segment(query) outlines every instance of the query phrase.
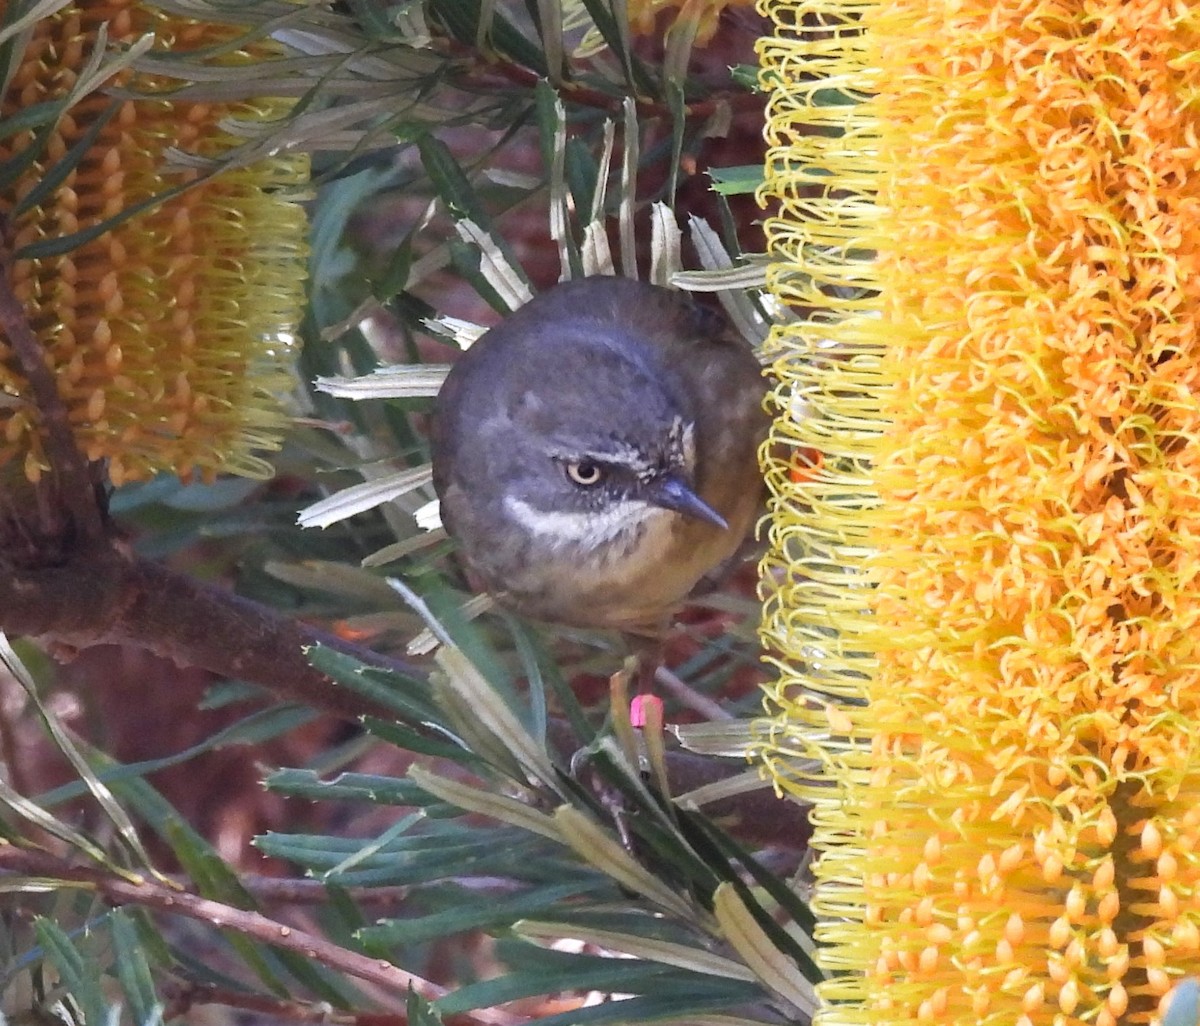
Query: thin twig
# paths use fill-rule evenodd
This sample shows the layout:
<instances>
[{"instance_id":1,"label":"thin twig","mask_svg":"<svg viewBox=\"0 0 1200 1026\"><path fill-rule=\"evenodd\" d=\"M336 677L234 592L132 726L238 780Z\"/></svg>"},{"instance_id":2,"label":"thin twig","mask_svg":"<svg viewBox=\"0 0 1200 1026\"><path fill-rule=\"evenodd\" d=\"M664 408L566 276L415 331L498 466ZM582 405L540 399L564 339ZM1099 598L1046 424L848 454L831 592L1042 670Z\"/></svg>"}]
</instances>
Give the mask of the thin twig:
<instances>
[{"instance_id":1,"label":"thin twig","mask_svg":"<svg viewBox=\"0 0 1200 1026\"><path fill-rule=\"evenodd\" d=\"M271 1018L299 1022L313 1022L335 1026L407 1026L409 1019L404 1012L345 1011L335 1009L325 1002L305 1002L237 991L197 982L168 982L160 986L160 992L169 999L162 1016L164 1022L183 1017L193 1008L199 1006L216 1005L264 1014ZM468 1012L441 1016L445 1026L471 1026L479 1020Z\"/></svg>"},{"instance_id":2,"label":"thin twig","mask_svg":"<svg viewBox=\"0 0 1200 1026\"><path fill-rule=\"evenodd\" d=\"M654 677L656 682L662 686L683 705L712 721L727 721L737 718L714 700L697 692L668 668L661 665L656 668Z\"/></svg>"},{"instance_id":3,"label":"thin twig","mask_svg":"<svg viewBox=\"0 0 1200 1026\"><path fill-rule=\"evenodd\" d=\"M162 1018L166 1022L181 1018L198 1006L215 1005L257 1013L275 1019L297 1022L314 1022L336 1026L407 1026L408 1018L404 1013L346 1012L334 1010L325 1002L311 1003L237 991L197 982L180 983L169 982L160 986L160 990L167 999Z\"/></svg>"},{"instance_id":4,"label":"thin twig","mask_svg":"<svg viewBox=\"0 0 1200 1026\"><path fill-rule=\"evenodd\" d=\"M46 362L44 349L31 327L26 310L14 291L12 282L13 258L10 243L10 222L0 219L0 332L14 356L29 389L29 397L38 413L43 434L43 443L55 492L50 506L45 512L51 515L64 511L69 515L76 540L86 543L100 543L105 536L105 523L88 463L75 441L66 407L58 391L54 373ZM61 525L47 524L48 528L57 532Z\"/></svg>"},{"instance_id":5,"label":"thin twig","mask_svg":"<svg viewBox=\"0 0 1200 1026\"><path fill-rule=\"evenodd\" d=\"M0 847L0 869L90 889L115 906L133 905L179 915L254 938L261 942L296 953L351 976L403 995L411 990L430 1002L449 995L449 990L381 959L369 957L258 913L222 903L145 878L136 883L99 870L72 865L48 853L6 844ZM519 1026L526 1018L494 1009L480 1009L471 1014L472 1021L497 1026Z\"/></svg>"},{"instance_id":6,"label":"thin twig","mask_svg":"<svg viewBox=\"0 0 1200 1026\"><path fill-rule=\"evenodd\" d=\"M239 881L243 888L262 903L297 905L324 904L330 900L330 892L323 881L311 878L275 877L256 874L239 875ZM343 888L345 895L358 904L397 906L409 896L411 888L404 885L374 887L366 886L355 886ZM175 874L170 878L184 885L187 880Z\"/></svg>"}]
</instances>

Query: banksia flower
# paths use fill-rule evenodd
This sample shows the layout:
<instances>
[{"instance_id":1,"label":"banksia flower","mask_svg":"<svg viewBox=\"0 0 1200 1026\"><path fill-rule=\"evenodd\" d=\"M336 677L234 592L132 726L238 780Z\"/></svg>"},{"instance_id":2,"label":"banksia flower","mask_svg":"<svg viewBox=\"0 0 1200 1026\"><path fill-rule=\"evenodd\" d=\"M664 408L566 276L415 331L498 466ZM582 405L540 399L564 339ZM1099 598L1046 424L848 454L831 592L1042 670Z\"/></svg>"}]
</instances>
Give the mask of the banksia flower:
<instances>
[{"instance_id":1,"label":"banksia flower","mask_svg":"<svg viewBox=\"0 0 1200 1026\"><path fill-rule=\"evenodd\" d=\"M768 229L778 258L772 285L804 322L777 335L781 451L822 450L824 465L810 480L779 456L767 468L776 493L765 634L781 672L762 750L780 785L815 802L816 909L822 918L824 1023L1096 1024L1159 1022L1172 983L1200 971L1200 241L1200 8L1151 0L860 0L766 3L777 33L762 44L763 80L773 87L766 194L781 204ZM818 756L825 772L807 777L797 756Z\"/></svg>"},{"instance_id":2,"label":"banksia flower","mask_svg":"<svg viewBox=\"0 0 1200 1026\"><path fill-rule=\"evenodd\" d=\"M252 451L277 447L285 422L277 396L289 388L287 331L303 301L302 211L287 195L306 179L305 160L289 156L217 176L59 255L20 258L13 267L13 286L48 354L81 449L90 460L107 459L111 478L118 483L166 470L209 477L218 470L265 476L270 466ZM269 119L285 112L279 102L218 103L172 100L165 84L160 97L122 101L59 187L26 210L16 206L103 116L112 101L101 92L85 96L63 116L37 160L0 193L0 210L13 217L11 242L17 250L88 229L199 174L168 175L161 169L168 146L213 155L237 141L217 126L226 117ZM110 42L127 44L153 32L156 46L187 51L231 41L236 30L162 15L133 0L78 0L38 23L3 95L0 114L5 117L68 94L106 23ZM0 407L0 462L23 461L26 476L36 480L48 467L37 436L38 412L22 400L23 384L0 335L0 389L11 398ZM33 146L35 133L27 130L0 139L0 166ZM135 84L143 90L155 84L142 77ZM115 84L131 83L126 73Z\"/></svg>"}]
</instances>

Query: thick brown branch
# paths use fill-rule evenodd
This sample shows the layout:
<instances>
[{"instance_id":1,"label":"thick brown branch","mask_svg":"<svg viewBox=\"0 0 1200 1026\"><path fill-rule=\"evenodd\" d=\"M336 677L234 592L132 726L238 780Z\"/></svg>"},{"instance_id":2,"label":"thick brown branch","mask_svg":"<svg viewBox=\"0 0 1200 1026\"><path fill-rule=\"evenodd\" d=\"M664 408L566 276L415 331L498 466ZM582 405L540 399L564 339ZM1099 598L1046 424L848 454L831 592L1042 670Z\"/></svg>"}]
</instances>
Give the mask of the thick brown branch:
<instances>
[{"instance_id":1,"label":"thick brown branch","mask_svg":"<svg viewBox=\"0 0 1200 1026\"><path fill-rule=\"evenodd\" d=\"M128 643L189 666L262 685L283 699L300 702L351 720L366 714L394 718L394 712L337 684L309 664L303 650L316 644L327 645L371 665L422 680L424 672L407 663L381 655L241 597L135 556L115 544L86 550L59 565L33 568L15 567L0 570L0 629L12 634L42 637L57 643L81 648L101 643Z\"/></svg>"},{"instance_id":2,"label":"thick brown branch","mask_svg":"<svg viewBox=\"0 0 1200 1026\"><path fill-rule=\"evenodd\" d=\"M0 848L0 868L14 873L58 880L93 890L109 903L118 906L129 904L184 916L216 927L225 928L274 946L298 953L336 970L400 994L407 994L410 989L427 1000L433 1001L449 993L446 989L381 959L367 956L258 913L215 901L144 878L136 882L98 870L73 866L48 853L3 844ZM473 1021L498 1026L514 1026L525 1021L521 1017L493 1009L481 1009L472 1014Z\"/></svg>"}]
</instances>

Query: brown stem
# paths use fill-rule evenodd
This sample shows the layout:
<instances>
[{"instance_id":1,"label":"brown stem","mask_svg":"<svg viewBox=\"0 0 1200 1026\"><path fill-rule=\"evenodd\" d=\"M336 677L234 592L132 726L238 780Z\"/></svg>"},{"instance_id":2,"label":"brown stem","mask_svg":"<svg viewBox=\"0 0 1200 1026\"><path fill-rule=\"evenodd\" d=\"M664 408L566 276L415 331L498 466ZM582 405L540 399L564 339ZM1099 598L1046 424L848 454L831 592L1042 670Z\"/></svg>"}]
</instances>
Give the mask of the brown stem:
<instances>
[{"instance_id":1,"label":"brown stem","mask_svg":"<svg viewBox=\"0 0 1200 1026\"><path fill-rule=\"evenodd\" d=\"M80 647L104 643L128 643L189 666L262 685L283 699L301 702L345 718L355 719L368 714L394 719L395 712L365 696L347 690L309 664L304 651L316 644L329 646L373 666L423 681L425 672L408 663L373 652L239 596L138 557L116 544L69 554L60 565L33 567L0 567L0 629L16 635L40 636L59 644Z\"/></svg>"},{"instance_id":2,"label":"brown stem","mask_svg":"<svg viewBox=\"0 0 1200 1026\"><path fill-rule=\"evenodd\" d=\"M225 904L145 878L133 881L98 870L71 865L48 853L0 844L0 868L13 873L51 879L93 890L113 906L132 905L179 915L236 932L274 946L297 953L353 977L403 995L411 990L431 1002L449 994L448 990L381 959L369 957L255 912ZM493 1009L480 1009L471 1014L474 1021L499 1026L514 1026L525 1021L522 1017Z\"/></svg>"},{"instance_id":3,"label":"brown stem","mask_svg":"<svg viewBox=\"0 0 1200 1026\"><path fill-rule=\"evenodd\" d=\"M254 874L238 875L241 886L261 903L294 905L321 904L329 901L329 893L324 883L317 879L305 878L277 877ZM399 907L411 892L411 888L405 885L375 886L353 886L344 888L345 895L360 905L379 905ZM172 875L171 879L183 885L187 882Z\"/></svg>"},{"instance_id":4,"label":"brown stem","mask_svg":"<svg viewBox=\"0 0 1200 1026\"><path fill-rule=\"evenodd\" d=\"M402 1012L332 1011L327 1003L309 1003L235 991L209 984L168 982L159 988L168 1000L163 1016L164 1022L183 1017L195 1006L216 1005L265 1014L271 1018L300 1022L313 1022L335 1026L406 1026L410 1019ZM482 1020L476 1015L459 1013L454 1015L443 1015L442 1021L448 1026L470 1026Z\"/></svg>"},{"instance_id":5,"label":"brown stem","mask_svg":"<svg viewBox=\"0 0 1200 1026\"><path fill-rule=\"evenodd\" d=\"M43 527L51 535L69 535L80 544L99 543L105 535L105 518L99 503L90 465L76 443L65 405L58 391L55 374L46 362L44 348L32 330L26 310L14 291L12 283L12 252L9 244L10 222L0 219L0 332L12 353L29 389L29 397L39 416L45 452L50 464L50 495L46 497L43 486L38 487L39 498L50 500L42 503ZM68 525L61 522L63 512L69 517Z\"/></svg>"},{"instance_id":6,"label":"brown stem","mask_svg":"<svg viewBox=\"0 0 1200 1026\"><path fill-rule=\"evenodd\" d=\"M404 1013L346 1012L332 1011L327 1004L281 999L263 995L230 990L209 984L169 982L159 986L167 1000L162 1019L167 1022L186 1016L191 1010L200 1006L213 1005L264 1014L272 1020L321 1023L333 1026L406 1026L408 1018Z\"/></svg>"}]
</instances>

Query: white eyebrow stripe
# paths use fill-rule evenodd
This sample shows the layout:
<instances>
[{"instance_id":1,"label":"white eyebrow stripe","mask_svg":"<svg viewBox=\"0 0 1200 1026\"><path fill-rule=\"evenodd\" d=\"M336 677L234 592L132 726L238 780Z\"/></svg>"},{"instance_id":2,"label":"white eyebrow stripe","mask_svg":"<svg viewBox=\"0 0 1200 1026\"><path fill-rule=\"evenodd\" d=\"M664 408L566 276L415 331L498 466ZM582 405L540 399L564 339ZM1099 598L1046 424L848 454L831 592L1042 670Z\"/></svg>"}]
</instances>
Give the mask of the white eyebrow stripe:
<instances>
[{"instance_id":1,"label":"white eyebrow stripe","mask_svg":"<svg viewBox=\"0 0 1200 1026\"><path fill-rule=\"evenodd\" d=\"M619 439L612 439L606 449L596 449L583 451L560 444L547 450L550 457L563 463L572 462L592 461L605 466L618 467L630 472L645 482L658 475L663 469L661 458L649 459L639 447ZM695 469L695 423L676 415L672 421L668 434L669 451L681 457L684 469L690 474Z\"/></svg>"}]
</instances>

